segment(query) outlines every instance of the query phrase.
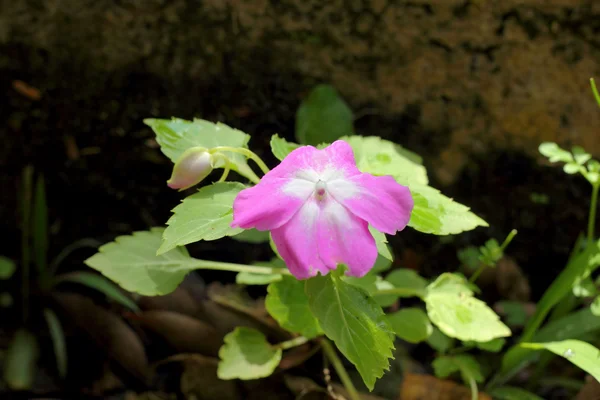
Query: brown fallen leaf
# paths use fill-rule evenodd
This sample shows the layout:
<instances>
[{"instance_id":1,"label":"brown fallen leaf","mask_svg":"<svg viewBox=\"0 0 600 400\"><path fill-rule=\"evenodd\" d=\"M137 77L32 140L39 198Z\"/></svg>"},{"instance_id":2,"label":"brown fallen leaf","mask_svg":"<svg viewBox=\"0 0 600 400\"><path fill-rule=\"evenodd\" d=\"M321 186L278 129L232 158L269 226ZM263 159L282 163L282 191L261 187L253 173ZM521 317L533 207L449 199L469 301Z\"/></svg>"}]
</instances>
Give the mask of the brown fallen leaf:
<instances>
[{"instance_id":1,"label":"brown fallen leaf","mask_svg":"<svg viewBox=\"0 0 600 400\"><path fill-rule=\"evenodd\" d=\"M405 373L401 388L401 392L398 400L471 400L471 391L466 387L450 380L439 379L433 376ZM479 391L479 400L493 400L490 396Z\"/></svg>"},{"instance_id":2,"label":"brown fallen leaf","mask_svg":"<svg viewBox=\"0 0 600 400\"><path fill-rule=\"evenodd\" d=\"M222 336L210 325L198 319L182 314L170 311L164 311L157 310L153 311L147 311L137 314L130 314L129 318L137 323L145 329L149 330L163 338L172 347L179 352L189 352L198 353L211 356L216 356L222 344Z\"/></svg>"},{"instance_id":3,"label":"brown fallen leaf","mask_svg":"<svg viewBox=\"0 0 600 400\"><path fill-rule=\"evenodd\" d=\"M157 366L161 366L170 363L180 363L183 368L180 379L180 389L186 399L205 400L213 400L217 399L230 400L236 400L242 398L237 382L233 380L220 380L217 376L218 359L204 356L197 354L179 354L161 361Z\"/></svg>"},{"instance_id":4,"label":"brown fallen leaf","mask_svg":"<svg viewBox=\"0 0 600 400\"><path fill-rule=\"evenodd\" d=\"M591 376L587 376L585 385L581 389L576 396L575 400L600 400L600 382Z\"/></svg>"},{"instance_id":5,"label":"brown fallen leaf","mask_svg":"<svg viewBox=\"0 0 600 400\"><path fill-rule=\"evenodd\" d=\"M149 367L144 347L139 337L130 326L125 323L119 316L94 304L92 300L82 295L70 293L56 293L52 297L68 316L66 320L70 321L78 328L86 333L96 344L113 362L113 367L118 367L114 371L120 379L130 386L136 386L140 388L145 388L149 379Z\"/></svg>"},{"instance_id":6,"label":"brown fallen leaf","mask_svg":"<svg viewBox=\"0 0 600 400\"><path fill-rule=\"evenodd\" d=\"M31 100L38 101L42 98L40 90L20 80L13 80L12 85L13 89L23 96Z\"/></svg>"},{"instance_id":7,"label":"brown fallen leaf","mask_svg":"<svg viewBox=\"0 0 600 400\"><path fill-rule=\"evenodd\" d=\"M327 389L320 386L309 378L289 375L284 375L284 381L289 390L297 396L296 399L307 400L332 400L332 394ZM336 383L332 383L333 396L335 396L337 400L346 400L350 398L346 390L343 385ZM386 400L381 397L366 393L359 393L361 400Z\"/></svg>"}]
</instances>

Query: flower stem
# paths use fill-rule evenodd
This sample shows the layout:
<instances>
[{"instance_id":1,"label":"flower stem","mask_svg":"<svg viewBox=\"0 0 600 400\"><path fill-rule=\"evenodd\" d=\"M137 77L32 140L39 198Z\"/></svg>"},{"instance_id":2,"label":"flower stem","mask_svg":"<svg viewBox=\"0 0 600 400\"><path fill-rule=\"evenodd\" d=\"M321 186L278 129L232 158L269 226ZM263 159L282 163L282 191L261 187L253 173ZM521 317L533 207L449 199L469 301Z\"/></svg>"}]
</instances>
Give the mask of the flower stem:
<instances>
[{"instance_id":1,"label":"flower stem","mask_svg":"<svg viewBox=\"0 0 600 400\"><path fill-rule=\"evenodd\" d=\"M342 363L335 350L331 344L327 339L323 337L320 341L321 346L325 354L332 364L344 386L351 400L361 400L360 396Z\"/></svg>"},{"instance_id":2,"label":"flower stem","mask_svg":"<svg viewBox=\"0 0 600 400\"><path fill-rule=\"evenodd\" d=\"M593 184L591 201L590 204L590 208L588 224L587 238L587 242L586 246L590 246L594 238L595 225L597 205L598 199L598 194L600 186L599 184Z\"/></svg>"},{"instance_id":3,"label":"flower stem","mask_svg":"<svg viewBox=\"0 0 600 400\"><path fill-rule=\"evenodd\" d=\"M212 148L211 151L224 151L242 154L255 162L264 174L268 173L270 170L260 157L250 150L245 148L237 147L217 146L219 147Z\"/></svg>"},{"instance_id":4,"label":"flower stem","mask_svg":"<svg viewBox=\"0 0 600 400\"><path fill-rule=\"evenodd\" d=\"M277 344L273 346L274 348L279 349L286 350L295 347L300 346L308 342L309 339L303 336L299 336L299 337L294 338Z\"/></svg>"},{"instance_id":5,"label":"flower stem","mask_svg":"<svg viewBox=\"0 0 600 400\"><path fill-rule=\"evenodd\" d=\"M241 264L230 263L213 261L203 260L195 260L199 262L198 263L197 269L205 269L226 271L239 272L246 272L260 274L272 274L291 275L288 269L282 268L276 268L264 266L253 266Z\"/></svg>"}]
</instances>

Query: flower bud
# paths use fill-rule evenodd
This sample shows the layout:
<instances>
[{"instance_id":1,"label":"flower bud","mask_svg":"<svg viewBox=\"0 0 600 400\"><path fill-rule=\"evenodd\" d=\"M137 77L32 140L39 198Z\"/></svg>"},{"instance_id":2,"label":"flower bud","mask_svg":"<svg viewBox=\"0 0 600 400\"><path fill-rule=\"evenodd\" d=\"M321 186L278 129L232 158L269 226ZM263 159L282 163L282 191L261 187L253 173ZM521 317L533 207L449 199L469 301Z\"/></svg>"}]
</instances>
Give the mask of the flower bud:
<instances>
[{"instance_id":1,"label":"flower bud","mask_svg":"<svg viewBox=\"0 0 600 400\"><path fill-rule=\"evenodd\" d=\"M213 169L213 156L207 152L207 149L202 147L195 147L187 150L181 155L174 166L171 178L167 181L167 185L173 189L183 190L193 186L199 183L210 174Z\"/></svg>"}]
</instances>

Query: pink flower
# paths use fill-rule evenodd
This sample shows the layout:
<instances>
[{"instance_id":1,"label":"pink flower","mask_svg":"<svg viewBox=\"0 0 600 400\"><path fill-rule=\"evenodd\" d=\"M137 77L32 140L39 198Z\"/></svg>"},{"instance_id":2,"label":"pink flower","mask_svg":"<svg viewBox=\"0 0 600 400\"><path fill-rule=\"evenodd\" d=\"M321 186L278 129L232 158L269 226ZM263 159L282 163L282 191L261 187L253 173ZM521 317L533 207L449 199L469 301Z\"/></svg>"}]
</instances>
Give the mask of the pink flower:
<instances>
[{"instance_id":1,"label":"pink flower","mask_svg":"<svg viewBox=\"0 0 600 400\"><path fill-rule=\"evenodd\" d=\"M275 168L265 175L256 186L240 191L233 204L234 216L232 226L247 229L270 230L276 247L292 274L299 279L309 278L320 272L324 274L342 264L348 265L348 275L362 277L373 267L377 256L375 241L368 228L369 224L381 232L392 234L403 229L409 221L413 205L413 199L408 188L399 184L390 176L375 176L358 171L352 149L348 143L338 140L321 151L309 145L295 149Z\"/></svg>"}]
</instances>

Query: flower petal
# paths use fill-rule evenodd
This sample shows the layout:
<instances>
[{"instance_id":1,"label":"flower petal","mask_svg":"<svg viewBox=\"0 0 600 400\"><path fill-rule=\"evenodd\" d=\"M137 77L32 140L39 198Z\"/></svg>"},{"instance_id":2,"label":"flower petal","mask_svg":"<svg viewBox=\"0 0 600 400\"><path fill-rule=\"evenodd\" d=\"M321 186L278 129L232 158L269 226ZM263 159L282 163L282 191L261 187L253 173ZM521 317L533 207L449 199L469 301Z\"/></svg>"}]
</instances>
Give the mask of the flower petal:
<instances>
[{"instance_id":1,"label":"flower petal","mask_svg":"<svg viewBox=\"0 0 600 400\"><path fill-rule=\"evenodd\" d=\"M348 275L359 277L364 276L373 266L377 257L377 250L375 241L368 228L368 222L354 215L342 205L333 199L329 199L322 209L318 222L317 235L319 256L329 269L335 269L339 263L347 265L349 270Z\"/></svg>"},{"instance_id":2,"label":"flower petal","mask_svg":"<svg viewBox=\"0 0 600 400\"><path fill-rule=\"evenodd\" d=\"M291 152L280 164L265 175L258 184L239 193L234 202L233 209L234 218L232 223L232 227L241 227L246 229L253 228L260 230L268 230L275 229L286 223L300 208L314 190L314 183L310 182L302 173L306 171L305 175L310 175L310 165L315 154L318 150L310 146L303 146Z\"/></svg>"},{"instance_id":3,"label":"flower petal","mask_svg":"<svg viewBox=\"0 0 600 400\"><path fill-rule=\"evenodd\" d=\"M319 257L317 249L317 223L321 211L316 201L310 198L302 207L287 223L280 227L271 231L271 235L279 253L282 257L291 273L298 279L306 279L317 274L319 271L323 274L327 273L329 269L325 265Z\"/></svg>"},{"instance_id":4,"label":"flower petal","mask_svg":"<svg viewBox=\"0 0 600 400\"><path fill-rule=\"evenodd\" d=\"M371 224L374 228L384 233L393 234L405 228L409 221L414 204L409 188L399 184L390 176L375 176L365 173L348 178L346 182L340 180L329 183L328 188L329 193L355 215Z\"/></svg>"}]
</instances>

